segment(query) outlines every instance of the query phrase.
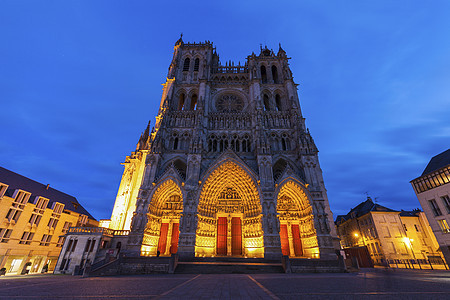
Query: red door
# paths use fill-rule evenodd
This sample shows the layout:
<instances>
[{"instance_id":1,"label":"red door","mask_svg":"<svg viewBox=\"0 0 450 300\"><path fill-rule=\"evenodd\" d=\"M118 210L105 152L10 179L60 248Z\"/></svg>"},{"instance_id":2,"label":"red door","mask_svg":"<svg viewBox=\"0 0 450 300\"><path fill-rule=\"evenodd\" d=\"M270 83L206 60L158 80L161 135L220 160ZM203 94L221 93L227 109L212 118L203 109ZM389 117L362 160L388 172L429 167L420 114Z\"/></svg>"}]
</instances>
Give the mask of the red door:
<instances>
[{"instance_id":1,"label":"red door","mask_svg":"<svg viewBox=\"0 0 450 300\"><path fill-rule=\"evenodd\" d=\"M288 236L287 225L285 224L281 224L280 227L280 237L281 245L282 255L290 255L289 243Z\"/></svg>"},{"instance_id":2,"label":"red door","mask_svg":"<svg viewBox=\"0 0 450 300\"><path fill-rule=\"evenodd\" d=\"M217 234L217 255L227 255L227 218L225 217L219 217L218 219Z\"/></svg>"},{"instance_id":3,"label":"red door","mask_svg":"<svg viewBox=\"0 0 450 300\"><path fill-rule=\"evenodd\" d=\"M295 256L303 256L302 246L300 236L299 225L292 225L292 231L294 248Z\"/></svg>"},{"instance_id":4,"label":"red door","mask_svg":"<svg viewBox=\"0 0 450 300\"><path fill-rule=\"evenodd\" d=\"M232 233L232 255L242 255L242 241L241 222L241 218L239 217L233 217L232 220L231 235Z\"/></svg>"},{"instance_id":5,"label":"red door","mask_svg":"<svg viewBox=\"0 0 450 300\"><path fill-rule=\"evenodd\" d=\"M160 254L164 254L166 249L167 238L168 228L169 223L162 223L161 225L159 242L158 245L158 251L160 251Z\"/></svg>"},{"instance_id":6,"label":"red door","mask_svg":"<svg viewBox=\"0 0 450 300\"><path fill-rule=\"evenodd\" d=\"M178 244L179 234L179 225L178 223L174 223L172 229L172 235L171 242L170 253L173 254L177 253Z\"/></svg>"}]
</instances>

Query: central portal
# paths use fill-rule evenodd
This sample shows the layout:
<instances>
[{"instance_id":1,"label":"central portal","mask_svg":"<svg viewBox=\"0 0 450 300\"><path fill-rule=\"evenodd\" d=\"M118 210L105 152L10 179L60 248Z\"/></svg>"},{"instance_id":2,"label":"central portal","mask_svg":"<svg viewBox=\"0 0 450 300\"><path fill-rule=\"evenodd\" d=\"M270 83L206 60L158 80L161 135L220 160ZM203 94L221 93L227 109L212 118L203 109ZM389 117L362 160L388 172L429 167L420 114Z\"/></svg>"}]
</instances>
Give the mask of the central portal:
<instances>
[{"instance_id":1,"label":"central portal","mask_svg":"<svg viewBox=\"0 0 450 300\"><path fill-rule=\"evenodd\" d=\"M242 223L240 217L218 217L217 234L217 243L216 247L218 256L242 256Z\"/></svg>"},{"instance_id":2,"label":"central portal","mask_svg":"<svg viewBox=\"0 0 450 300\"><path fill-rule=\"evenodd\" d=\"M254 182L246 171L235 163L229 161L222 164L209 175L202 188L198 208L198 222L196 234L195 255L201 257L218 256L264 257L263 234L261 220L261 206L258 191Z\"/></svg>"}]
</instances>

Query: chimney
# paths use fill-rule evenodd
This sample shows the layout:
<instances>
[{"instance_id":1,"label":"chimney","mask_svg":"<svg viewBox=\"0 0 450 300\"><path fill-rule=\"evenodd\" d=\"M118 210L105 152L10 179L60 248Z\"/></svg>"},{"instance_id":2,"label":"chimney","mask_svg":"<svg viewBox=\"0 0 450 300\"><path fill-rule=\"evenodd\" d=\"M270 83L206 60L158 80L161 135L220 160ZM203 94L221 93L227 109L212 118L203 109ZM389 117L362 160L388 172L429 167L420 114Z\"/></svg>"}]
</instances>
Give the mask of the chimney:
<instances>
[{"instance_id":1,"label":"chimney","mask_svg":"<svg viewBox=\"0 0 450 300\"><path fill-rule=\"evenodd\" d=\"M48 183L46 186L46 190L48 190L50 185Z\"/></svg>"}]
</instances>

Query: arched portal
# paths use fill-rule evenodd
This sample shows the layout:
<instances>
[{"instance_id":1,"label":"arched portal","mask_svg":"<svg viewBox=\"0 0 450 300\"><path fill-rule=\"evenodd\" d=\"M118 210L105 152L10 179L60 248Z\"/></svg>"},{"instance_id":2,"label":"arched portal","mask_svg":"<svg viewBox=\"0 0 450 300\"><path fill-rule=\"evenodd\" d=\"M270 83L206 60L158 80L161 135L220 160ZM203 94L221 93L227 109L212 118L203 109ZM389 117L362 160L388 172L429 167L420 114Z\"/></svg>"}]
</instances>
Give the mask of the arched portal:
<instances>
[{"instance_id":1,"label":"arched portal","mask_svg":"<svg viewBox=\"0 0 450 300\"><path fill-rule=\"evenodd\" d=\"M178 185L172 179L168 179L161 184L156 190L153 195L149 206L148 217L148 222L145 231L141 251L141 256L153 256L157 255L158 251L161 256L168 256L177 252L179 232L179 222L183 206L182 193Z\"/></svg>"},{"instance_id":2,"label":"arched portal","mask_svg":"<svg viewBox=\"0 0 450 300\"><path fill-rule=\"evenodd\" d=\"M261 214L262 210L258 191L254 181L244 169L233 162L227 161L215 169L208 177L204 183L200 195L198 207L198 223L196 235L195 256L230 256L263 257L264 253L263 234L261 222Z\"/></svg>"},{"instance_id":3,"label":"arched portal","mask_svg":"<svg viewBox=\"0 0 450 300\"><path fill-rule=\"evenodd\" d=\"M289 180L282 184L279 190L277 198L277 211L280 223L280 238L282 251L283 255L288 255L292 257L296 257L319 258L319 251L316 232L314 226L314 217L312 207L309 198L304 189L301 185L293 180Z\"/></svg>"}]
</instances>

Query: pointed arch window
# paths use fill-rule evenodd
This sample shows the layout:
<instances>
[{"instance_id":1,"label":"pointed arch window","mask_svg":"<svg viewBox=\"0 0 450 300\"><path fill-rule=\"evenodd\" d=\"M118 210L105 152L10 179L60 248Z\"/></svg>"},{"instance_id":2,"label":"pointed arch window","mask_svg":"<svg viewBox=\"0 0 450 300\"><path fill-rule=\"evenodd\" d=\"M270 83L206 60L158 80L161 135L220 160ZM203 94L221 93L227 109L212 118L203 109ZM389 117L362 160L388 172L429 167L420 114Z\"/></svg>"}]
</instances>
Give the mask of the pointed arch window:
<instances>
[{"instance_id":1,"label":"pointed arch window","mask_svg":"<svg viewBox=\"0 0 450 300\"><path fill-rule=\"evenodd\" d=\"M264 110L267 111L271 110L270 109L269 99L268 95L264 94L263 99Z\"/></svg>"},{"instance_id":2,"label":"pointed arch window","mask_svg":"<svg viewBox=\"0 0 450 300\"><path fill-rule=\"evenodd\" d=\"M183 93L179 96L178 109L179 110L183 110L185 102L185 94Z\"/></svg>"},{"instance_id":3,"label":"pointed arch window","mask_svg":"<svg viewBox=\"0 0 450 300\"><path fill-rule=\"evenodd\" d=\"M277 67L273 65L271 68L272 76L274 83L277 84L278 82L278 74Z\"/></svg>"},{"instance_id":4,"label":"pointed arch window","mask_svg":"<svg viewBox=\"0 0 450 300\"><path fill-rule=\"evenodd\" d=\"M198 98L196 94L193 94L191 98L191 105L190 110L196 110L197 106L197 98Z\"/></svg>"},{"instance_id":5,"label":"pointed arch window","mask_svg":"<svg viewBox=\"0 0 450 300\"><path fill-rule=\"evenodd\" d=\"M279 94L276 94L275 98L276 106L277 111L282 111L281 98Z\"/></svg>"},{"instance_id":6,"label":"pointed arch window","mask_svg":"<svg viewBox=\"0 0 450 300\"><path fill-rule=\"evenodd\" d=\"M261 76L262 82L263 84L267 83L267 77L266 68L265 66L261 66L260 70L261 72Z\"/></svg>"},{"instance_id":7,"label":"pointed arch window","mask_svg":"<svg viewBox=\"0 0 450 300\"><path fill-rule=\"evenodd\" d=\"M173 146L174 150L176 150L178 149L178 143L179 141L177 136L174 140L174 148Z\"/></svg>"},{"instance_id":8,"label":"pointed arch window","mask_svg":"<svg viewBox=\"0 0 450 300\"><path fill-rule=\"evenodd\" d=\"M183 71L189 71L190 65L190 58L187 58L184 60Z\"/></svg>"},{"instance_id":9,"label":"pointed arch window","mask_svg":"<svg viewBox=\"0 0 450 300\"><path fill-rule=\"evenodd\" d=\"M194 72L198 72L199 70L199 58L196 58L194 62Z\"/></svg>"}]
</instances>

